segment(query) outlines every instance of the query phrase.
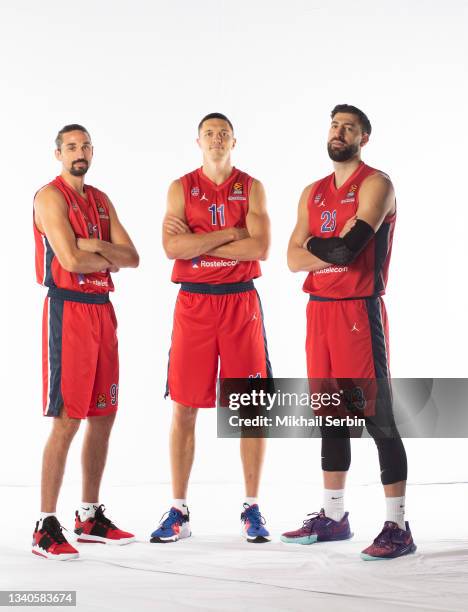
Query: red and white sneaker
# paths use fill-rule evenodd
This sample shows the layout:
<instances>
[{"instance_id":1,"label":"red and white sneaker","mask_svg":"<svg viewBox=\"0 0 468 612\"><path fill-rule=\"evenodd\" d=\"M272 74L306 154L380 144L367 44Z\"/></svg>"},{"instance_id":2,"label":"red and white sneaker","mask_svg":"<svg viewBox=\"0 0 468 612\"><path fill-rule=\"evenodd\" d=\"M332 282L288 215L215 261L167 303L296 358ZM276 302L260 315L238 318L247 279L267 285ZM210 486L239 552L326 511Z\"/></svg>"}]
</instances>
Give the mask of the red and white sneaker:
<instances>
[{"instance_id":1,"label":"red and white sneaker","mask_svg":"<svg viewBox=\"0 0 468 612\"><path fill-rule=\"evenodd\" d=\"M33 534L32 549L32 553L48 559L64 561L79 558L79 553L74 547L70 545L63 534L61 526L56 516L48 516L43 520L41 529L39 529L40 520L36 522L36 527Z\"/></svg>"},{"instance_id":2,"label":"red and white sneaker","mask_svg":"<svg viewBox=\"0 0 468 612\"><path fill-rule=\"evenodd\" d=\"M78 536L77 542L86 542L122 545L135 541L135 536L128 532L123 531L116 527L104 514L105 508L103 504L96 509L95 516L82 521L77 510L75 513L75 527L74 531Z\"/></svg>"}]
</instances>

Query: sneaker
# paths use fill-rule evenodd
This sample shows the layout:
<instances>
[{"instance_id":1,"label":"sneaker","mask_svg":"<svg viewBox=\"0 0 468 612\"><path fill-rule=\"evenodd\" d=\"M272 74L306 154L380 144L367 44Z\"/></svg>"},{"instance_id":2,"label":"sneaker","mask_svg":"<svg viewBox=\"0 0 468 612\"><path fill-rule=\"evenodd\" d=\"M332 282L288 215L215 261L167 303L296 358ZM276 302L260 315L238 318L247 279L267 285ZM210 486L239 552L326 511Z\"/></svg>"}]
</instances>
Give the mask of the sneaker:
<instances>
[{"instance_id":1,"label":"sneaker","mask_svg":"<svg viewBox=\"0 0 468 612\"><path fill-rule=\"evenodd\" d=\"M75 532L78 536L77 542L101 543L119 545L123 545L135 541L135 536L128 532L123 531L116 527L104 514L105 508L103 504L96 509L94 517L90 517L83 521L81 519L78 511L75 512Z\"/></svg>"},{"instance_id":2,"label":"sneaker","mask_svg":"<svg viewBox=\"0 0 468 612\"><path fill-rule=\"evenodd\" d=\"M408 521L405 524L406 530L400 529L397 523L390 521L386 521L382 530L369 547L362 551L361 556L362 560L378 560L391 559L415 552L417 548L414 543Z\"/></svg>"},{"instance_id":3,"label":"sneaker","mask_svg":"<svg viewBox=\"0 0 468 612\"><path fill-rule=\"evenodd\" d=\"M36 522L36 526L33 534L32 547L32 553L48 559L59 560L67 560L79 558L79 553L74 547L70 545L63 534L61 526L56 516L48 516L42 522L41 530L39 527L40 520Z\"/></svg>"},{"instance_id":4,"label":"sneaker","mask_svg":"<svg viewBox=\"0 0 468 612\"><path fill-rule=\"evenodd\" d=\"M190 514L187 510L187 514L183 514L179 509L172 507L161 519L161 521L158 527L151 535L150 543L166 543L175 542L180 539L186 538L191 536L189 518Z\"/></svg>"},{"instance_id":5,"label":"sneaker","mask_svg":"<svg viewBox=\"0 0 468 612\"><path fill-rule=\"evenodd\" d=\"M288 543L292 543L308 545L318 542L324 542L350 539L353 535L350 529L348 517L348 512L346 512L340 521L336 521L326 516L323 509L319 510L321 511L306 515L312 517L303 521L303 526L297 530L284 533L281 537L281 541Z\"/></svg>"},{"instance_id":6,"label":"sneaker","mask_svg":"<svg viewBox=\"0 0 468 612\"><path fill-rule=\"evenodd\" d=\"M265 527L265 519L261 514L257 504L250 505L243 503L244 509L241 515L242 530L242 534L248 542L255 543L260 543L269 542L271 539L268 531Z\"/></svg>"}]
</instances>

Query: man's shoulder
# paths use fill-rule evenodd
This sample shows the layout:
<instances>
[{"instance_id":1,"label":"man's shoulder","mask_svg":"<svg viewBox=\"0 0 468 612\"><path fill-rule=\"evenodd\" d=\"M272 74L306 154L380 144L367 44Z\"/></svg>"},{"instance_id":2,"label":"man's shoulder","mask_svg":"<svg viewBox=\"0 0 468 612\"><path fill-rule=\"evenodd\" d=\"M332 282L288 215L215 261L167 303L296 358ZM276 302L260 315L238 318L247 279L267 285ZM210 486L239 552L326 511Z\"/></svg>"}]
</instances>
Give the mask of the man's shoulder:
<instances>
[{"instance_id":1,"label":"man's shoulder","mask_svg":"<svg viewBox=\"0 0 468 612\"><path fill-rule=\"evenodd\" d=\"M50 182L38 189L34 197L34 203L42 202L46 200L61 201L66 201L60 189L52 182Z\"/></svg>"}]
</instances>

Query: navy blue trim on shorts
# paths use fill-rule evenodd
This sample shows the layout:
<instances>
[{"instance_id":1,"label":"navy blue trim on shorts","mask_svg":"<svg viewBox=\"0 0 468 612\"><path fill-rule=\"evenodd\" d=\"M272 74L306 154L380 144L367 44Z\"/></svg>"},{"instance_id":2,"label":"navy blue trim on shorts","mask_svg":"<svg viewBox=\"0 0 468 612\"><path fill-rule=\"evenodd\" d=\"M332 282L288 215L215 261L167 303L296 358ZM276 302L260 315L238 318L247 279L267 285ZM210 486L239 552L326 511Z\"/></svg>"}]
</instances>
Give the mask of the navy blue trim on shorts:
<instances>
[{"instance_id":1,"label":"navy blue trim on shorts","mask_svg":"<svg viewBox=\"0 0 468 612\"><path fill-rule=\"evenodd\" d=\"M171 348L169 349L168 356L167 370L166 381L166 385L165 389L164 398L165 399L170 395L169 382L169 375L170 359L172 344L172 337L171 339Z\"/></svg>"},{"instance_id":2,"label":"navy blue trim on shorts","mask_svg":"<svg viewBox=\"0 0 468 612\"><path fill-rule=\"evenodd\" d=\"M201 283L195 283L185 282L181 283L181 290L193 293L219 295L232 294L241 293L254 290L255 288L253 280L250 280L246 282L217 284Z\"/></svg>"},{"instance_id":3,"label":"navy blue trim on shorts","mask_svg":"<svg viewBox=\"0 0 468 612\"><path fill-rule=\"evenodd\" d=\"M266 363L267 378L273 378L273 373L268 351L268 347L265 328L264 323L264 315L261 301L258 292L256 291L257 296L259 304L262 323L262 332L264 343Z\"/></svg>"},{"instance_id":4,"label":"navy blue trim on shorts","mask_svg":"<svg viewBox=\"0 0 468 612\"><path fill-rule=\"evenodd\" d=\"M368 317L372 344L373 361L376 379L385 379L390 377L384 328L381 313L381 301L377 298L368 298L365 300Z\"/></svg>"},{"instance_id":5,"label":"navy blue trim on shorts","mask_svg":"<svg viewBox=\"0 0 468 612\"><path fill-rule=\"evenodd\" d=\"M59 300L50 300L48 305L49 311L48 333L49 337L48 350L49 372L48 388L49 393L46 416L50 416L55 417L59 416L61 408L63 405L63 398L61 388L62 362L62 338L64 302Z\"/></svg>"},{"instance_id":6,"label":"navy blue trim on shorts","mask_svg":"<svg viewBox=\"0 0 468 612\"><path fill-rule=\"evenodd\" d=\"M51 287L48 292L48 297L60 301L68 301L92 304L104 304L110 302L109 293L87 293Z\"/></svg>"}]
</instances>

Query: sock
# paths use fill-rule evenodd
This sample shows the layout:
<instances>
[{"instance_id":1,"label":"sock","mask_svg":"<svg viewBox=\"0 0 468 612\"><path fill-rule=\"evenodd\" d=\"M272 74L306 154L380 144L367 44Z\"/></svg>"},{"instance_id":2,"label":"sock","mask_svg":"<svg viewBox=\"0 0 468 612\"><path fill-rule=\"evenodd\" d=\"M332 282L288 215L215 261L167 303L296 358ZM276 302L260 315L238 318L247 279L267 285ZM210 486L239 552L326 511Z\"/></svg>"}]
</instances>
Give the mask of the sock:
<instances>
[{"instance_id":1,"label":"sock","mask_svg":"<svg viewBox=\"0 0 468 612\"><path fill-rule=\"evenodd\" d=\"M250 506L256 504L258 505L258 498L256 497L245 497L245 503L246 503Z\"/></svg>"},{"instance_id":2,"label":"sock","mask_svg":"<svg viewBox=\"0 0 468 612\"><path fill-rule=\"evenodd\" d=\"M56 516L56 512L50 513L45 512L41 512L40 515L39 523L38 528L39 530L42 529L42 524L44 520L45 519L50 516Z\"/></svg>"},{"instance_id":3,"label":"sock","mask_svg":"<svg viewBox=\"0 0 468 612\"><path fill-rule=\"evenodd\" d=\"M97 509L100 505L99 502L81 502L79 513L81 521L85 521L89 518L93 518Z\"/></svg>"},{"instance_id":4,"label":"sock","mask_svg":"<svg viewBox=\"0 0 468 612\"><path fill-rule=\"evenodd\" d=\"M188 510L187 501L186 499L174 498L173 501L173 507L174 507L181 511L184 515L188 515Z\"/></svg>"},{"instance_id":5,"label":"sock","mask_svg":"<svg viewBox=\"0 0 468 612\"><path fill-rule=\"evenodd\" d=\"M344 489L338 490L328 489L324 489L324 499L323 506L325 515L335 521L340 521L343 517L345 513L344 506Z\"/></svg>"},{"instance_id":6,"label":"sock","mask_svg":"<svg viewBox=\"0 0 468 612\"><path fill-rule=\"evenodd\" d=\"M386 521L392 521L398 524L401 529L406 530L405 519L404 521L405 509L405 496L400 497L386 497Z\"/></svg>"}]
</instances>

